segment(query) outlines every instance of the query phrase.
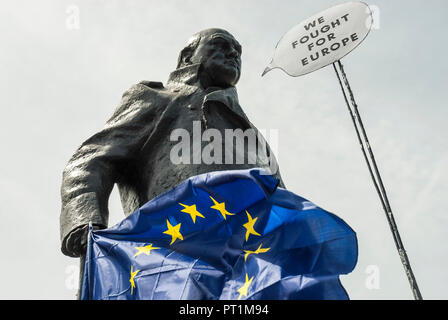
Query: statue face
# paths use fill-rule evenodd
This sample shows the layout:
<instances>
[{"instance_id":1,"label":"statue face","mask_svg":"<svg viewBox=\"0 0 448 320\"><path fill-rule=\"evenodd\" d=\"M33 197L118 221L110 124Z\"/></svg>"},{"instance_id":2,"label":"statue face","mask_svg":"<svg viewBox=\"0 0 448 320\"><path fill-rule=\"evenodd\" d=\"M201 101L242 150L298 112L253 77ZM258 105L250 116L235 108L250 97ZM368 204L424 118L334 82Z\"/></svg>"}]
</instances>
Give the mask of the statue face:
<instances>
[{"instance_id":1,"label":"statue face","mask_svg":"<svg viewBox=\"0 0 448 320\"><path fill-rule=\"evenodd\" d=\"M227 87L236 85L240 77L241 67L241 45L234 39L232 35L223 32L219 32L204 36L201 41L191 58L192 63L202 63L202 71L201 78L205 79L206 85L210 86Z\"/></svg>"}]
</instances>

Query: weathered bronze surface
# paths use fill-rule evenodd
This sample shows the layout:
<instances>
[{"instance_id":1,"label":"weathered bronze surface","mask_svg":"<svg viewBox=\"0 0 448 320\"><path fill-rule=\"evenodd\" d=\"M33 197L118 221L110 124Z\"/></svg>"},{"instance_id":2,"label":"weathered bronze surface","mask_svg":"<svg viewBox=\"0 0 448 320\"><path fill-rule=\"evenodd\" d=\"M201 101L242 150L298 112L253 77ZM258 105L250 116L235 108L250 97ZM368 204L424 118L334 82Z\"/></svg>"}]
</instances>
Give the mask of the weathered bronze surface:
<instances>
[{"instance_id":1,"label":"weathered bronze surface","mask_svg":"<svg viewBox=\"0 0 448 320\"><path fill-rule=\"evenodd\" d=\"M212 171L242 169L262 167L268 170L274 166L268 161L275 161L268 145L264 155L247 155L245 159L256 156L256 163L230 164L205 163L173 164L170 160L170 151L179 141L170 141L170 136L173 130L183 128L193 136L194 122L200 123L202 130L213 128L224 134L225 129L257 129L248 119L239 104L235 86L240 77L241 63L241 46L230 33L221 29L207 29L194 35L180 54L177 68L170 76L166 86L159 82L143 81L133 86L124 93L121 103L103 129L88 139L77 149L64 170L61 190L62 202L62 210L60 218L62 253L76 258L85 254L88 225L91 221L96 228L106 228L108 224L108 200L114 184L118 185L121 199L125 214L129 215L148 201L192 176ZM280 174L276 170L275 174L282 184Z\"/></svg>"}]
</instances>

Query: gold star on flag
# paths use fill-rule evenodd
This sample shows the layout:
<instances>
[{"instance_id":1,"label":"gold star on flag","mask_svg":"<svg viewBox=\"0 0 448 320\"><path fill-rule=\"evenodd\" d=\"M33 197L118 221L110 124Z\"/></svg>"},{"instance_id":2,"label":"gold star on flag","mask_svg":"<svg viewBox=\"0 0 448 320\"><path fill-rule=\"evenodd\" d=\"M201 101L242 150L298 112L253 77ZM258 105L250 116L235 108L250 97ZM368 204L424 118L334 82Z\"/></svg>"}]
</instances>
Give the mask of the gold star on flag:
<instances>
[{"instance_id":1,"label":"gold star on flag","mask_svg":"<svg viewBox=\"0 0 448 320\"><path fill-rule=\"evenodd\" d=\"M246 240L247 242L250 234L251 234L259 236L261 235L255 231L254 226L258 218L252 219L251 215L249 214L247 210L246 211L248 218L248 222L243 225L244 228L246 228Z\"/></svg>"},{"instance_id":2,"label":"gold star on flag","mask_svg":"<svg viewBox=\"0 0 448 320\"><path fill-rule=\"evenodd\" d=\"M248 256L251 254L255 254L264 253L270 250L270 248L262 248L262 244L260 244L260 245L255 251L245 250L243 251L246 253L244 257L245 261L246 261Z\"/></svg>"},{"instance_id":3,"label":"gold star on flag","mask_svg":"<svg viewBox=\"0 0 448 320\"><path fill-rule=\"evenodd\" d=\"M172 236L172 240L170 244L170 245L174 243L177 239L183 240L183 237L181 233L180 232L181 223L180 223L173 227L170 223L168 219L167 220L167 230L162 233L164 233Z\"/></svg>"},{"instance_id":4,"label":"gold star on flag","mask_svg":"<svg viewBox=\"0 0 448 320\"><path fill-rule=\"evenodd\" d=\"M254 277L253 276L249 279L248 280L248 276L247 272L245 277L246 277L244 285L239 289L237 290L240 294L238 300L240 300L243 295L246 297L247 297L247 292L250 285Z\"/></svg>"},{"instance_id":5,"label":"gold star on flag","mask_svg":"<svg viewBox=\"0 0 448 320\"><path fill-rule=\"evenodd\" d=\"M160 249L159 247L152 247L152 244L147 245L142 247L135 247L138 251L139 252L135 253L134 258L143 253L147 255L150 255L151 250Z\"/></svg>"},{"instance_id":6,"label":"gold star on flag","mask_svg":"<svg viewBox=\"0 0 448 320\"><path fill-rule=\"evenodd\" d=\"M131 294L133 294L133 289L135 288L135 284L134 279L136 275L137 275L139 271L140 273L140 270L133 271L133 268L131 264L131 276L129 282L130 280L131 286Z\"/></svg>"},{"instance_id":7,"label":"gold star on flag","mask_svg":"<svg viewBox=\"0 0 448 320\"><path fill-rule=\"evenodd\" d=\"M194 204L190 206L180 203L178 203L184 207L184 209L180 211L183 212L190 214L191 217L193 221L194 224L195 222L195 220L197 216L202 217L200 218L205 218L201 213L197 211L196 205Z\"/></svg>"},{"instance_id":8,"label":"gold star on flag","mask_svg":"<svg viewBox=\"0 0 448 320\"><path fill-rule=\"evenodd\" d=\"M222 215L225 220L227 215L235 215L232 213L228 212L225 208L225 202L219 203L212 197L210 195L210 197L214 203L214 205L210 207L212 208L219 211Z\"/></svg>"}]
</instances>

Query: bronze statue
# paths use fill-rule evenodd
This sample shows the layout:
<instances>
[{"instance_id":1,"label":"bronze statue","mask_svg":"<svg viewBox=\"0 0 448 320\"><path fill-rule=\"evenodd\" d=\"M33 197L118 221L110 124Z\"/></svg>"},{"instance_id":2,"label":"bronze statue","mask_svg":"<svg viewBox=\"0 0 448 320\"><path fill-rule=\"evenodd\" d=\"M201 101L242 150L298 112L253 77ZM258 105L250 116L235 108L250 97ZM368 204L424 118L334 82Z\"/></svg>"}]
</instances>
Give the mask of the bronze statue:
<instances>
[{"instance_id":1,"label":"bronze statue","mask_svg":"<svg viewBox=\"0 0 448 320\"><path fill-rule=\"evenodd\" d=\"M125 214L129 215L148 201L192 176L208 172L220 170L247 169L253 167L261 167L269 170L274 159L268 146L263 160L257 155L255 163L242 163L236 164L214 163L208 164L195 162L175 164L170 161L170 151L177 142L169 140L173 130L181 128L193 134L195 122L201 124L201 130L212 128L222 132L226 129L255 129L239 105L235 86L240 77L241 63L241 46L229 32L221 29L208 29L193 35L186 47L180 53L176 70L170 75L166 86L159 82L143 81L133 86L124 93L121 103L102 130L88 139L77 149L64 170L61 190L62 202L62 210L60 220L62 245L61 249L64 254L73 257L81 257L85 254L88 225L90 221L95 228L106 228L108 224L108 199L113 187L117 183ZM282 185L280 173L273 172Z\"/></svg>"}]
</instances>

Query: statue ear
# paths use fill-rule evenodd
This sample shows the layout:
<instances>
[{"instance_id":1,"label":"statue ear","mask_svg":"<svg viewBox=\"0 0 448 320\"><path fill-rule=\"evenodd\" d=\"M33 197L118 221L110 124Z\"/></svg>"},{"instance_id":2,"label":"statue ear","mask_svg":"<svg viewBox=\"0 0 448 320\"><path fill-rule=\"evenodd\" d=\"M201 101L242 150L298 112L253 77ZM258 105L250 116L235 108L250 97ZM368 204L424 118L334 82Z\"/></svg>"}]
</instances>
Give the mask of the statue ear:
<instances>
[{"instance_id":1,"label":"statue ear","mask_svg":"<svg viewBox=\"0 0 448 320\"><path fill-rule=\"evenodd\" d=\"M180 66L192 64L191 59L192 58L195 51L199 44L201 37L197 35L194 39L190 40L187 46L181 50L181 51L178 58L178 63L177 68L182 67Z\"/></svg>"},{"instance_id":2,"label":"statue ear","mask_svg":"<svg viewBox=\"0 0 448 320\"><path fill-rule=\"evenodd\" d=\"M181 52L179 56L178 66L177 66L178 68L182 66L191 64L191 59L193 52L194 51L190 49L192 48L185 47Z\"/></svg>"},{"instance_id":3,"label":"statue ear","mask_svg":"<svg viewBox=\"0 0 448 320\"><path fill-rule=\"evenodd\" d=\"M186 64L190 64L191 62L191 51L188 55L184 56L183 62Z\"/></svg>"}]
</instances>

